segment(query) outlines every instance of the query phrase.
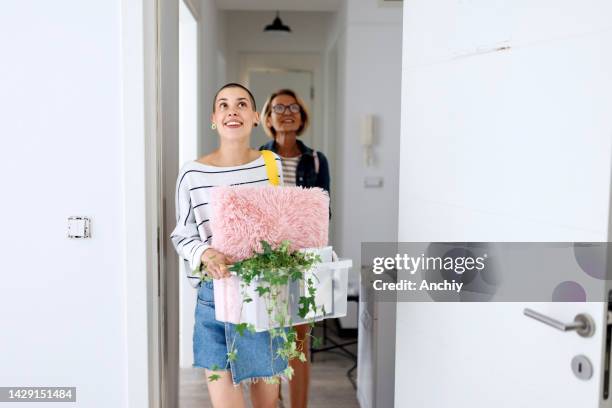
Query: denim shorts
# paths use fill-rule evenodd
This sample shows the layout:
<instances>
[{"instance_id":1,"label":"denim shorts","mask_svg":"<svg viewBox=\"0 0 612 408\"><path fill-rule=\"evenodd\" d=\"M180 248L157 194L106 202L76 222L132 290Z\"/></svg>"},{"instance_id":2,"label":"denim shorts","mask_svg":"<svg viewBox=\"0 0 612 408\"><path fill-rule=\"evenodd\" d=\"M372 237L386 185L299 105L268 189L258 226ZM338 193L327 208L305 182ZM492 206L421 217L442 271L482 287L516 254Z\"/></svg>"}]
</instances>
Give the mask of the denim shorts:
<instances>
[{"instance_id":1,"label":"denim shorts","mask_svg":"<svg viewBox=\"0 0 612 408\"><path fill-rule=\"evenodd\" d=\"M215 308L213 290L213 281L201 283L199 287L195 313L195 324L193 338L194 366L211 370L231 370L233 384L238 384L244 380L251 380L270 377L281 374L287 368L287 360L276 355L282 340L278 337L272 339L267 331L254 333L245 330L242 336L237 333L234 324L221 322L215 320ZM232 340L236 351L236 358L232 361L228 361L227 353L231 348Z\"/></svg>"}]
</instances>

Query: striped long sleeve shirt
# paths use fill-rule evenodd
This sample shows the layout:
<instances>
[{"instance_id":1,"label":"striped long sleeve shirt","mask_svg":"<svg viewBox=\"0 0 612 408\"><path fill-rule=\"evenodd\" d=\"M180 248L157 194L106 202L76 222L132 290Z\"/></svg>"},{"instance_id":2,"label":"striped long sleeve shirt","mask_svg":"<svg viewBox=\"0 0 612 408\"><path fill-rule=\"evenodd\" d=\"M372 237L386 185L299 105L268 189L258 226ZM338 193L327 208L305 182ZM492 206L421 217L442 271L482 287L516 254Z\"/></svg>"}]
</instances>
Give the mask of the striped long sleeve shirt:
<instances>
[{"instance_id":1,"label":"striped long sleeve shirt","mask_svg":"<svg viewBox=\"0 0 612 408\"><path fill-rule=\"evenodd\" d=\"M209 197L211 188L218 186L239 185L268 185L269 181L263 157L259 158L251 162L240 166L226 167L220 167L205 165L196 161L187 162L181 169L177 179L175 203L177 224L170 237L179 257L185 261L188 279L194 288L199 286L201 277L193 272L200 269L202 253L213 244L213 238L210 223L211 210ZM275 156L281 186L283 184L281 160L276 154Z\"/></svg>"}]
</instances>

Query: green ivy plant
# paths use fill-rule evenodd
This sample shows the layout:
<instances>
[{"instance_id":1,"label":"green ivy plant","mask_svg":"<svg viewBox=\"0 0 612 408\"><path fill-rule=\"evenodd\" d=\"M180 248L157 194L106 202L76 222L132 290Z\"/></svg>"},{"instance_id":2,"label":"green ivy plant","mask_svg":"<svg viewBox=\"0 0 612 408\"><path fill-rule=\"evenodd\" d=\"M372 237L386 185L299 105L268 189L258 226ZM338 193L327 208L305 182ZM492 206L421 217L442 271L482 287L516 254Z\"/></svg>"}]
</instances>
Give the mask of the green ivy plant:
<instances>
[{"instance_id":1,"label":"green ivy plant","mask_svg":"<svg viewBox=\"0 0 612 408\"><path fill-rule=\"evenodd\" d=\"M287 292L288 285L294 281L303 281L306 289L306 296L300 296L298 315L304 319L312 311L314 316L318 309L315 302L316 289L312 278L305 279L305 273L321 260L318 255L290 250L290 242L285 240L277 248L273 248L267 241L261 241L263 252L254 252L253 257L237 262L228 269L233 272L241 279L240 287L243 301L241 307L254 300L247 295L247 289L252 283L256 283L255 291L260 298L264 300L269 321L279 326L269 328L270 340L270 347L272 347L272 339L280 338L280 346L277 352L277 356L289 361L296 358L303 362L307 361L301 345L296 345L297 333L292 324L289 301L283 294ZM247 331L254 333L256 328L251 324L241 323L235 326L237 334L241 337ZM239 350L235 348L236 336L232 341L227 357L228 363L237 359ZM309 324L311 329L308 335L316 348L321 340L311 335L314 324L314 318L310 318ZM291 379L293 375L293 369L289 365L283 374L286 378ZM221 377L217 374L209 375L209 381L216 381ZM276 377L266 380L277 384L280 378ZM213 278L203 275L202 280L207 281ZM211 370L215 371L220 368L214 366Z\"/></svg>"}]
</instances>

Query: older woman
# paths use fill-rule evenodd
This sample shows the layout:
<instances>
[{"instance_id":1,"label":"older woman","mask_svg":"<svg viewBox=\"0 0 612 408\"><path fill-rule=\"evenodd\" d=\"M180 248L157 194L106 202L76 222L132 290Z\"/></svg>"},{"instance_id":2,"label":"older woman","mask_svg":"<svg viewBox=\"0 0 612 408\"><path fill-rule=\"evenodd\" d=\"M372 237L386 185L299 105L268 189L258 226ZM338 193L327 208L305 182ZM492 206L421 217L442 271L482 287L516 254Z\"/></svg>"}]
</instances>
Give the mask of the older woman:
<instances>
[{"instance_id":1,"label":"older woman","mask_svg":"<svg viewBox=\"0 0 612 408\"><path fill-rule=\"evenodd\" d=\"M282 89L269 96L262 109L261 122L266 133L272 140L268 143L260 147L260 150L270 150L278 154L281 158L284 181L284 185L322 188L329 193L330 185L329 167L325 155L310 148L297 138L303 133L309 124L309 113L302 99L293 91L289 89ZM296 326L298 345L307 356L306 363L295 359L289 362L294 371L294 375L290 383L291 408L303 408L307 406L310 371L308 351L308 325Z\"/></svg>"},{"instance_id":2,"label":"older woman","mask_svg":"<svg viewBox=\"0 0 612 408\"><path fill-rule=\"evenodd\" d=\"M272 140L268 143L260 147L260 150L270 150L278 154L281 158L284 171L284 184L308 187L321 187L329 193L330 187L330 179L328 162L324 154L311 149L297 138L304 133L309 124L309 113L303 101L293 90L283 89L271 94L262 108L261 120L265 132Z\"/></svg>"}]
</instances>

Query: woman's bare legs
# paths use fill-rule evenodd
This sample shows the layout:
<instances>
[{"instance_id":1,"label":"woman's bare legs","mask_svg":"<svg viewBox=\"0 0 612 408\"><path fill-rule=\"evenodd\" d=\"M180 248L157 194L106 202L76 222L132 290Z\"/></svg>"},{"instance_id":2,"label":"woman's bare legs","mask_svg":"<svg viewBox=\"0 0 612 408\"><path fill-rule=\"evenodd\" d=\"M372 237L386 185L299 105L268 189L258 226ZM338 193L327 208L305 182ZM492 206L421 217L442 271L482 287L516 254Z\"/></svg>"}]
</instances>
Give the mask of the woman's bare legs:
<instances>
[{"instance_id":1,"label":"woman's bare legs","mask_svg":"<svg viewBox=\"0 0 612 408\"><path fill-rule=\"evenodd\" d=\"M290 392L291 408L307 408L308 394L310 376L309 343L307 334L310 328L308 324L294 326L297 333L298 350L303 351L306 357L306 361L302 362L298 359L292 359L289 364L293 368L294 372L293 376L289 384L290 386Z\"/></svg>"},{"instance_id":2,"label":"woman's bare legs","mask_svg":"<svg viewBox=\"0 0 612 408\"><path fill-rule=\"evenodd\" d=\"M251 396L251 400L253 408L277 408L279 394L280 384L269 384L262 380L260 380L250 385Z\"/></svg>"},{"instance_id":3,"label":"woman's bare legs","mask_svg":"<svg viewBox=\"0 0 612 408\"><path fill-rule=\"evenodd\" d=\"M240 386L234 386L232 380L230 371L213 371L206 369L207 384L210 397L214 408L245 408L242 390ZM216 374L220 376L220 378L214 381L207 380L212 375Z\"/></svg>"}]
</instances>

